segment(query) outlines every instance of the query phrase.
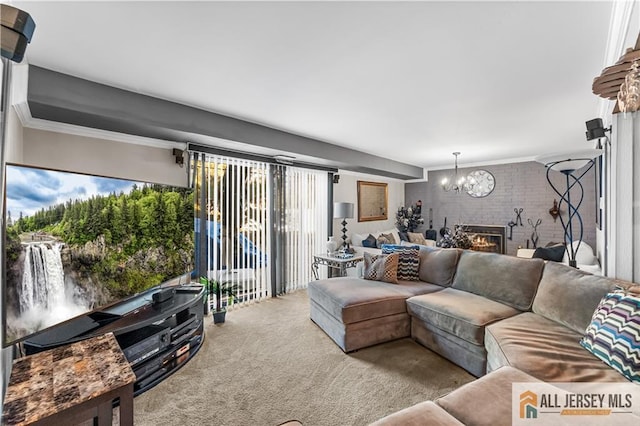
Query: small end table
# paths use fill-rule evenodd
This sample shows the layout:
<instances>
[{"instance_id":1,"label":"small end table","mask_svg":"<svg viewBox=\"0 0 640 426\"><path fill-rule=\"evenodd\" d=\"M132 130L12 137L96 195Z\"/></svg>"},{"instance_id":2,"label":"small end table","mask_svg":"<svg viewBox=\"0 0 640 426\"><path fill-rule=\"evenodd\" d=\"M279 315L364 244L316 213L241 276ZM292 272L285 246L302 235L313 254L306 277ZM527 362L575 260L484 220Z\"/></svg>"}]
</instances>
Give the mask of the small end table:
<instances>
[{"instance_id":1,"label":"small end table","mask_svg":"<svg viewBox=\"0 0 640 426\"><path fill-rule=\"evenodd\" d=\"M316 280L319 280L318 269L318 265L325 265L330 269L338 269L340 277L346 276L346 269L354 267L360 262L364 260L362 255L354 255L350 257L341 257L336 253L331 253L329 254L320 254L314 255L314 259L312 265L312 272Z\"/></svg>"},{"instance_id":2,"label":"small end table","mask_svg":"<svg viewBox=\"0 0 640 426\"><path fill-rule=\"evenodd\" d=\"M133 426L133 388L136 377L112 333L103 335L14 360L13 366L3 408L2 424L13 425L68 425L75 424L94 418L94 424L112 426L112 404L114 399L119 399L120 411L120 425Z\"/></svg>"}]
</instances>

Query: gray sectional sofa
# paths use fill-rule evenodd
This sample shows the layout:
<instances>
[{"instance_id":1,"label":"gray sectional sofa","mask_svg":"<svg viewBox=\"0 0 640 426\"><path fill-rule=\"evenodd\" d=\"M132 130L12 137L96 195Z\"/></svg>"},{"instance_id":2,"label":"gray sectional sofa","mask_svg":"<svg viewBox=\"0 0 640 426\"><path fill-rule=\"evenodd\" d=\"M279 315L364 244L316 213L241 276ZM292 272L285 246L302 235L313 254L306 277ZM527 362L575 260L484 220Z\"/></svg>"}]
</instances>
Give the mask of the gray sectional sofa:
<instances>
[{"instance_id":1,"label":"gray sectional sofa","mask_svg":"<svg viewBox=\"0 0 640 426\"><path fill-rule=\"evenodd\" d=\"M396 284L348 277L314 281L309 284L310 316L346 353L393 339L409 337L481 378L434 402L422 403L380 420L379 424L413 424L425 424L424 419L431 418L429 424L511 424L511 415L493 407L492 414L481 422L468 420L465 413L452 413L446 401L472 397L482 401L482 394L492 395L494 402L502 400L510 411L511 387L499 390L505 382L535 380L550 382L602 381L629 382L626 378L581 347L579 342L600 300L617 286L628 287L634 284L589 274L557 263L466 250L423 247L420 251L419 281L400 281Z\"/></svg>"}]
</instances>

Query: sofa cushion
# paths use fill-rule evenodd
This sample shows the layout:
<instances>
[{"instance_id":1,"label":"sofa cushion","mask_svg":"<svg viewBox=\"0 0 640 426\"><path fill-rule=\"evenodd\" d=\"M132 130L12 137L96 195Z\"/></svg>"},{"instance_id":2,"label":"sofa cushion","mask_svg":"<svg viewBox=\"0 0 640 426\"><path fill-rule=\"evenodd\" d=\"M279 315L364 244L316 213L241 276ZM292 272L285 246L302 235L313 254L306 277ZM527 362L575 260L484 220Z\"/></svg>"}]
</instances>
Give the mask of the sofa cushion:
<instances>
[{"instance_id":1,"label":"sofa cushion","mask_svg":"<svg viewBox=\"0 0 640 426\"><path fill-rule=\"evenodd\" d=\"M512 409L513 405L512 388L512 383L529 382L539 383L541 381L523 372L511 367L503 367L472 382L466 384L443 397L436 400L436 403L461 422L467 426L484 425L499 426L512 424Z\"/></svg>"},{"instance_id":2,"label":"sofa cushion","mask_svg":"<svg viewBox=\"0 0 640 426\"><path fill-rule=\"evenodd\" d=\"M484 330L487 325L502 319L517 315L519 311L511 307L474 294L450 288L447 288L439 292L412 297L407 300L407 310L411 316L419 319L470 343L482 346L484 342Z\"/></svg>"},{"instance_id":3,"label":"sofa cushion","mask_svg":"<svg viewBox=\"0 0 640 426\"><path fill-rule=\"evenodd\" d=\"M373 255L369 253L364 253L364 266L363 277L368 280L381 281L397 284L398 280L397 275L398 269L399 255L396 253L391 254Z\"/></svg>"},{"instance_id":4,"label":"sofa cushion","mask_svg":"<svg viewBox=\"0 0 640 426\"><path fill-rule=\"evenodd\" d=\"M389 415L375 422L370 424L370 426L422 426L426 425L433 426L464 426L460 422L435 403L431 401L425 401Z\"/></svg>"},{"instance_id":5,"label":"sofa cushion","mask_svg":"<svg viewBox=\"0 0 640 426\"><path fill-rule=\"evenodd\" d=\"M527 312L487 326L485 337L485 345L488 356L488 372L505 364L515 367L544 381L561 382L616 381L626 381L625 378L580 346L579 342L582 335L558 323L531 312Z\"/></svg>"},{"instance_id":6,"label":"sofa cushion","mask_svg":"<svg viewBox=\"0 0 640 426\"><path fill-rule=\"evenodd\" d=\"M466 250L461 255L452 288L473 293L513 307L522 311L530 310L544 266L544 261L540 259L525 259L493 253L478 252Z\"/></svg>"},{"instance_id":7,"label":"sofa cushion","mask_svg":"<svg viewBox=\"0 0 640 426\"><path fill-rule=\"evenodd\" d=\"M576 332L582 334L591 320L593 313L601 299L618 284L623 283L613 279L592 275L574 268L561 264L549 262L545 266L532 309L535 313L562 324Z\"/></svg>"},{"instance_id":8,"label":"sofa cushion","mask_svg":"<svg viewBox=\"0 0 640 426\"><path fill-rule=\"evenodd\" d=\"M471 344L467 341L451 333L444 331L429 323L420 320L416 317L410 317L411 337L422 345L452 362L463 368L473 375L477 377L483 376L487 371L486 366L487 354L484 345L479 345Z\"/></svg>"},{"instance_id":9,"label":"sofa cushion","mask_svg":"<svg viewBox=\"0 0 640 426\"><path fill-rule=\"evenodd\" d=\"M308 286L309 298L322 307L331 315L345 324L401 313L406 313L406 299L412 296L442 290L441 286L420 282L401 281L397 284L391 284L378 281L371 281L353 277L342 277L315 281L311 281Z\"/></svg>"},{"instance_id":10,"label":"sofa cushion","mask_svg":"<svg viewBox=\"0 0 640 426\"><path fill-rule=\"evenodd\" d=\"M620 289L606 295L599 304L580 344L587 350L630 380L640 384L640 296L632 294L627 294Z\"/></svg>"},{"instance_id":11,"label":"sofa cushion","mask_svg":"<svg viewBox=\"0 0 640 426\"><path fill-rule=\"evenodd\" d=\"M419 246L409 246L390 244L384 244L381 248L383 254L397 253L399 258L398 264L397 280L419 281L419 264L420 260L419 253Z\"/></svg>"},{"instance_id":12,"label":"sofa cushion","mask_svg":"<svg viewBox=\"0 0 640 426\"><path fill-rule=\"evenodd\" d=\"M431 283L446 287L450 286L456 273L456 267L460 256L461 250L457 249L446 249L427 247L420 247L419 279L422 281Z\"/></svg>"}]
</instances>

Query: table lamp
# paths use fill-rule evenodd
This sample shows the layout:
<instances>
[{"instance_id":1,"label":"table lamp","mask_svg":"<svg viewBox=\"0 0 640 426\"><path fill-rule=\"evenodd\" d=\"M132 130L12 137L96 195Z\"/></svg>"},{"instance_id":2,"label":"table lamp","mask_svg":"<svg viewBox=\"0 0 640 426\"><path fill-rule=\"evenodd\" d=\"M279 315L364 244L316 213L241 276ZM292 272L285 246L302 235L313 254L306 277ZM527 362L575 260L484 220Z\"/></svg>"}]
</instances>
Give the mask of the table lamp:
<instances>
[{"instance_id":1,"label":"table lamp","mask_svg":"<svg viewBox=\"0 0 640 426\"><path fill-rule=\"evenodd\" d=\"M338 219L342 219L342 241L343 239L341 250L345 251L346 247L346 240L347 238L346 233L347 231L346 226L347 222L346 219L353 218L354 210L354 204L346 202L335 202L333 208L333 218Z\"/></svg>"}]
</instances>

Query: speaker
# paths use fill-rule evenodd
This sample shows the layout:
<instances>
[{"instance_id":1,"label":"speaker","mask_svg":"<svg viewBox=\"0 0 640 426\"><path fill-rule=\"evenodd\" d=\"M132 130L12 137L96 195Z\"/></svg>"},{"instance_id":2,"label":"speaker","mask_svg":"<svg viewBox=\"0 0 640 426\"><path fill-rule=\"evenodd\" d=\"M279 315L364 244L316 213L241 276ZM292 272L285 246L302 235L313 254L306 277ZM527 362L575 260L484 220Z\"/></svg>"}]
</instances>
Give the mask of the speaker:
<instances>
[{"instance_id":1,"label":"speaker","mask_svg":"<svg viewBox=\"0 0 640 426\"><path fill-rule=\"evenodd\" d=\"M588 141L601 138L605 136L606 129L603 127L603 123L601 118L595 118L597 119L590 120L585 123L587 129L586 134L586 138Z\"/></svg>"},{"instance_id":2,"label":"speaker","mask_svg":"<svg viewBox=\"0 0 640 426\"><path fill-rule=\"evenodd\" d=\"M167 289L162 289L152 295L153 304L156 304L165 302L173 298L175 294L175 289L171 288Z\"/></svg>"},{"instance_id":3,"label":"speaker","mask_svg":"<svg viewBox=\"0 0 640 426\"><path fill-rule=\"evenodd\" d=\"M35 23L28 13L21 10L5 4L0 4L0 45L1 47L0 52L2 56L18 63L22 61L28 44L31 40L35 27Z\"/></svg>"}]
</instances>

